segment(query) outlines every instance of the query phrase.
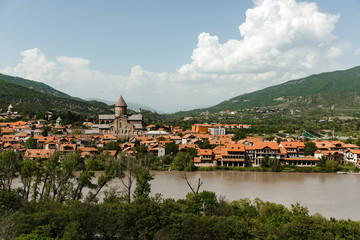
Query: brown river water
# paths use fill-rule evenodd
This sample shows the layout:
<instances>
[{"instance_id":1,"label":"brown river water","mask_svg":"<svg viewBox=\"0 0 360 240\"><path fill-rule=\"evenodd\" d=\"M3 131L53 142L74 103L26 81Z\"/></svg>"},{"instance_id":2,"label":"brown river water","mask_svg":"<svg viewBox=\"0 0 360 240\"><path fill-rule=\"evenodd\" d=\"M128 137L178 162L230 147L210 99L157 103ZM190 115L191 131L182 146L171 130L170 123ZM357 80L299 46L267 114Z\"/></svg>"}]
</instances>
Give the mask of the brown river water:
<instances>
[{"instance_id":1,"label":"brown river water","mask_svg":"<svg viewBox=\"0 0 360 240\"><path fill-rule=\"evenodd\" d=\"M222 195L229 201L237 200L241 198L247 198L252 199L259 198L262 200L282 204L288 207L295 203L300 202L302 206L307 206L311 214L319 213L325 217L330 218L360 220L360 212L357 206L360 202L360 175L352 175L332 173L289 173L255 172L218 171L211 172L199 172L187 173L188 177L192 179L193 185L199 177L204 182L200 190L205 190L214 191L218 196ZM173 199L185 198L186 194L190 190L184 179L181 178L179 172L172 171L170 172L155 172L154 180L151 182L152 190L152 194L160 193L166 198L175 198Z\"/></svg>"},{"instance_id":2,"label":"brown river water","mask_svg":"<svg viewBox=\"0 0 360 240\"><path fill-rule=\"evenodd\" d=\"M224 196L226 200L231 201L243 198L248 198L252 200L258 198L264 201L268 201L284 205L289 208L294 203L300 202L302 206L307 206L311 214L319 213L326 218L334 217L337 219L350 219L360 221L360 212L357 207L360 202L360 175L354 175L331 173L284 173L262 172L219 171L207 171L186 173L191 182L195 185L199 177L203 182L200 191L205 190L213 191L219 196ZM185 198L190 189L187 185L184 179L180 177L183 172L171 171L164 171L162 172L152 172L155 178L151 182L151 187L152 195L159 193L165 198L172 198L176 199ZM107 187L107 189L115 187L121 190L123 186L119 179L114 179ZM15 181L13 187L21 186L19 182ZM101 172L97 172L96 176L101 174ZM104 197L103 193L100 198Z\"/></svg>"}]
</instances>

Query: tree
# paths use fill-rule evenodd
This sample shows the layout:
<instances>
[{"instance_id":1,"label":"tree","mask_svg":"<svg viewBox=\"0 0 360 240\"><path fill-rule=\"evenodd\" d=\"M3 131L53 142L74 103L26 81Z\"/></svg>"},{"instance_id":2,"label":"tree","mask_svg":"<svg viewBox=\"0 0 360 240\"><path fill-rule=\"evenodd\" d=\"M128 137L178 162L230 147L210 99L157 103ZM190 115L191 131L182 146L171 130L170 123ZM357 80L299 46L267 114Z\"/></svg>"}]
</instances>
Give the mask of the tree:
<instances>
[{"instance_id":1,"label":"tree","mask_svg":"<svg viewBox=\"0 0 360 240\"><path fill-rule=\"evenodd\" d=\"M149 197L149 195L151 191L151 186L149 182L152 180L153 180L153 176L148 168L139 168L136 173L136 186L134 192L134 198L136 199L140 197L145 197L145 198Z\"/></svg>"},{"instance_id":2,"label":"tree","mask_svg":"<svg viewBox=\"0 0 360 240\"><path fill-rule=\"evenodd\" d=\"M171 165L172 169L177 170L185 170L185 168L189 165L190 161L193 161L193 158L191 158L190 154L181 152L177 152L179 153L175 156Z\"/></svg>"},{"instance_id":3,"label":"tree","mask_svg":"<svg viewBox=\"0 0 360 240\"><path fill-rule=\"evenodd\" d=\"M13 179L17 177L20 169L21 155L13 150L9 150L2 152L0 155L0 187L4 190L10 192L11 190L12 183Z\"/></svg>"},{"instance_id":4,"label":"tree","mask_svg":"<svg viewBox=\"0 0 360 240\"><path fill-rule=\"evenodd\" d=\"M315 152L317 149L316 144L313 142L306 142L305 145L305 155L309 155L313 156Z\"/></svg>"},{"instance_id":5,"label":"tree","mask_svg":"<svg viewBox=\"0 0 360 240\"><path fill-rule=\"evenodd\" d=\"M126 190L126 198L128 203L132 202L131 201L131 195L133 184L136 178L136 173L139 163L139 159L135 157L129 156L125 156L127 155L123 154L119 156L120 162L119 161L120 172L119 170L120 175L120 179Z\"/></svg>"},{"instance_id":6,"label":"tree","mask_svg":"<svg viewBox=\"0 0 360 240\"><path fill-rule=\"evenodd\" d=\"M216 147L216 145L211 145L208 139L204 139L206 140L201 141L198 143L198 147L202 149L212 149Z\"/></svg>"},{"instance_id":7,"label":"tree","mask_svg":"<svg viewBox=\"0 0 360 240\"><path fill-rule=\"evenodd\" d=\"M115 141L112 141L108 143L104 146L103 150L113 150L120 151L120 147L119 143Z\"/></svg>"},{"instance_id":8,"label":"tree","mask_svg":"<svg viewBox=\"0 0 360 240\"><path fill-rule=\"evenodd\" d=\"M29 196L32 184L33 177L36 173L36 164L35 160L29 159L25 159L21 162L20 173L20 179L23 185L23 189L22 194L24 199L27 201Z\"/></svg>"},{"instance_id":9,"label":"tree","mask_svg":"<svg viewBox=\"0 0 360 240\"><path fill-rule=\"evenodd\" d=\"M270 167L269 158L269 156L268 155L264 155L266 156L262 159L261 160L260 164L261 168L266 168Z\"/></svg>"},{"instance_id":10,"label":"tree","mask_svg":"<svg viewBox=\"0 0 360 240\"><path fill-rule=\"evenodd\" d=\"M168 155L175 155L179 152L179 148L178 144L176 144L173 142L168 142L170 143L165 143L165 153Z\"/></svg>"},{"instance_id":11,"label":"tree","mask_svg":"<svg viewBox=\"0 0 360 240\"><path fill-rule=\"evenodd\" d=\"M29 138L25 141L24 146L28 149L37 149L37 141L32 137Z\"/></svg>"},{"instance_id":12,"label":"tree","mask_svg":"<svg viewBox=\"0 0 360 240\"><path fill-rule=\"evenodd\" d=\"M146 155L148 152L148 150L146 146L144 145L137 145L136 147L135 145L135 149L137 153L137 154L142 155Z\"/></svg>"},{"instance_id":13,"label":"tree","mask_svg":"<svg viewBox=\"0 0 360 240\"><path fill-rule=\"evenodd\" d=\"M233 141L237 141L243 139L247 137L246 134L245 130L241 129L236 129L234 135L232 139Z\"/></svg>"},{"instance_id":14,"label":"tree","mask_svg":"<svg viewBox=\"0 0 360 240\"><path fill-rule=\"evenodd\" d=\"M166 139L162 136L161 136L157 138L157 141L166 141Z\"/></svg>"},{"instance_id":15,"label":"tree","mask_svg":"<svg viewBox=\"0 0 360 240\"><path fill-rule=\"evenodd\" d=\"M191 184L186 174L186 172L185 172L181 175L181 179L182 177L186 182L193 194L198 194L201 186L202 186L203 183L199 177L198 180L198 181L196 185Z\"/></svg>"},{"instance_id":16,"label":"tree","mask_svg":"<svg viewBox=\"0 0 360 240\"><path fill-rule=\"evenodd\" d=\"M196 214L213 215L215 214L218 206L218 203L216 195L214 192L212 192L204 190L200 193L195 194L193 193L188 193L186 196L187 204L190 211L192 213Z\"/></svg>"}]
</instances>

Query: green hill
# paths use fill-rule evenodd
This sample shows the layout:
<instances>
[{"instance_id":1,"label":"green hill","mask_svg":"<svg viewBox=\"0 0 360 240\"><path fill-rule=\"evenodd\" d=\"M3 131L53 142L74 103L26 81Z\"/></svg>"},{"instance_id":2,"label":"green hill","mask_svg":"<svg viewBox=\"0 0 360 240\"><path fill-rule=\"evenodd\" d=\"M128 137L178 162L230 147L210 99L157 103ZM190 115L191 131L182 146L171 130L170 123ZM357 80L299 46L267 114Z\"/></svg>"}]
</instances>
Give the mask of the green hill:
<instances>
[{"instance_id":1,"label":"green hill","mask_svg":"<svg viewBox=\"0 0 360 240\"><path fill-rule=\"evenodd\" d=\"M23 113L39 113L48 111L57 112L62 112L71 111L75 113L89 114L110 113L110 107L104 103L93 101L87 101L71 97L44 84L36 84L32 85L33 81L22 79L18 81L21 85L18 85L14 83L10 83L11 77L4 75L0 75L0 106L1 112L5 112L9 104L13 105L15 111ZM20 86L25 84L29 84L26 86ZM7 80L3 80L4 77Z\"/></svg>"},{"instance_id":2,"label":"green hill","mask_svg":"<svg viewBox=\"0 0 360 240\"><path fill-rule=\"evenodd\" d=\"M79 98L76 98L55 89L43 83L30 80L19 77L15 77L6 75L0 73L0 80L22 86L39 92L59 97L79 100Z\"/></svg>"},{"instance_id":3,"label":"green hill","mask_svg":"<svg viewBox=\"0 0 360 240\"><path fill-rule=\"evenodd\" d=\"M348 70L323 73L296 80L289 81L285 83L235 97L209 108L177 113L174 116L194 115L204 111L215 112L227 110L236 111L240 111L246 109L260 108L265 109L286 109L284 110L296 109L304 114L323 114L352 115L360 113L360 66Z\"/></svg>"}]
</instances>

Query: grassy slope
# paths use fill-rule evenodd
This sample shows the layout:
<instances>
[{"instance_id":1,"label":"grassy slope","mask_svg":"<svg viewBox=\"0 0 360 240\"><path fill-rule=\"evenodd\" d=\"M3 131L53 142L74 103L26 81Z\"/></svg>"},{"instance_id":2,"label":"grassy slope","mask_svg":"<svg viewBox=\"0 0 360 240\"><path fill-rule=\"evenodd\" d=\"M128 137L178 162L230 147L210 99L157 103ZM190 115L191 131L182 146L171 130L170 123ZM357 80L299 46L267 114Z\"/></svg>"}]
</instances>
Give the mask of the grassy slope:
<instances>
[{"instance_id":1,"label":"grassy slope","mask_svg":"<svg viewBox=\"0 0 360 240\"><path fill-rule=\"evenodd\" d=\"M3 113L7 108L10 103L14 106L14 110L16 111L28 113L40 112L49 111L67 111L69 110L78 113L92 114L96 114L102 112L109 112L109 106L103 103L98 102L94 101L89 102L82 100L78 100L69 98L65 98L51 95L39 92L29 88L10 83L0 80L0 110L1 108Z\"/></svg>"},{"instance_id":2,"label":"grassy slope","mask_svg":"<svg viewBox=\"0 0 360 240\"><path fill-rule=\"evenodd\" d=\"M77 98L75 98L67 94L57 90L43 83L25 79L19 77L15 77L6 75L0 73L0 80L10 83L22 86L43 93L47 94L64 98L75 99L80 100Z\"/></svg>"},{"instance_id":3,"label":"grassy slope","mask_svg":"<svg viewBox=\"0 0 360 240\"><path fill-rule=\"evenodd\" d=\"M209 108L176 113L172 116L181 116L197 114L203 111L217 112L223 110L239 110L247 108L269 107L270 108L296 108L314 111L330 111L332 104L337 111L346 113L356 111L360 102L360 67L356 67L348 70L325 73L310 76L302 79L289 81L285 83L235 97L231 99Z\"/></svg>"}]
</instances>

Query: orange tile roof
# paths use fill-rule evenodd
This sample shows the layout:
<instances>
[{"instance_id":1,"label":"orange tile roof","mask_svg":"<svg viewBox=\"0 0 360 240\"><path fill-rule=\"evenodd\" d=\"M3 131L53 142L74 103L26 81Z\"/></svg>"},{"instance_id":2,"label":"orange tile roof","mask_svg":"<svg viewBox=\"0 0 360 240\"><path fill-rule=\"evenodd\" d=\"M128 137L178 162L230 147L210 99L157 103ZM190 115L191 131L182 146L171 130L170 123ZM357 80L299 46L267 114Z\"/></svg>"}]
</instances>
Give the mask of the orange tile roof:
<instances>
[{"instance_id":1,"label":"orange tile roof","mask_svg":"<svg viewBox=\"0 0 360 240\"><path fill-rule=\"evenodd\" d=\"M98 152L98 149L93 147L78 147L78 151L81 152Z\"/></svg>"},{"instance_id":2,"label":"orange tile roof","mask_svg":"<svg viewBox=\"0 0 360 240\"><path fill-rule=\"evenodd\" d=\"M356 149L351 149L345 152L348 152L349 151L355 154L359 154L358 155L360 154L360 150Z\"/></svg>"},{"instance_id":3,"label":"orange tile roof","mask_svg":"<svg viewBox=\"0 0 360 240\"><path fill-rule=\"evenodd\" d=\"M56 150L54 149L48 149L50 150L44 149L27 149L24 155L25 158L39 158L46 159L50 158L54 154Z\"/></svg>"},{"instance_id":4,"label":"orange tile roof","mask_svg":"<svg viewBox=\"0 0 360 240\"><path fill-rule=\"evenodd\" d=\"M179 150L187 150L185 149L192 148L199 149L199 147L195 144L179 144Z\"/></svg>"},{"instance_id":5,"label":"orange tile roof","mask_svg":"<svg viewBox=\"0 0 360 240\"><path fill-rule=\"evenodd\" d=\"M245 146L243 144L237 143L230 143L226 145L226 150L229 152L245 152Z\"/></svg>"},{"instance_id":6,"label":"orange tile roof","mask_svg":"<svg viewBox=\"0 0 360 240\"><path fill-rule=\"evenodd\" d=\"M254 149L257 150L263 149L267 147L271 149L275 150L279 149L279 145L275 142L254 142Z\"/></svg>"},{"instance_id":7,"label":"orange tile roof","mask_svg":"<svg viewBox=\"0 0 360 240\"><path fill-rule=\"evenodd\" d=\"M62 152L71 151L75 151L77 147L77 145L75 144L62 144L60 145L59 146L59 151Z\"/></svg>"},{"instance_id":8,"label":"orange tile roof","mask_svg":"<svg viewBox=\"0 0 360 240\"><path fill-rule=\"evenodd\" d=\"M285 148L301 148L299 149L305 148L305 146L304 142L296 141L298 142L280 142L281 146L283 146Z\"/></svg>"},{"instance_id":9,"label":"orange tile roof","mask_svg":"<svg viewBox=\"0 0 360 240\"><path fill-rule=\"evenodd\" d=\"M360 147L354 144L345 144L344 147L347 148L352 148L357 149L355 148L359 149Z\"/></svg>"},{"instance_id":10,"label":"orange tile roof","mask_svg":"<svg viewBox=\"0 0 360 240\"><path fill-rule=\"evenodd\" d=\"M286 155L287 153L286 149L284 148L279 148L280 150L280 155Z\"/></svg>"},{"instance_id":11,"label":"orange tile roof","mask_svg":"<svg viewBox=\"0 0 360 240\"><path fill-rule=\"evenodd\" d=\"M214 148L213 151L215 155L221 155L223 152L224 150L226 153L226 147L224 146L218 146Z\"/></svg>"},{"instance_id":12,"label":"orange tile roof","mask_svg":"<svg viewBox=\"0 0 360 240\"><path fill-rule=\"evenodd\" d=\"M290 158L285 158L285 161L319 161L319 159L311 156L306 156L306 157Z\"/></svg>"},{"instance_id":13,"label":"orange tile roof","mask_svg":"<svg viewBox=\"0 0 360 240\"><path fill-rule=\"evenodd\" d=\"M114 135L110 134L104 134L103 137L103 139L110 140L117 140L117 139Z\"/></svg>"},{"instance_id":14,"label":"orange tile roof","mask_svg":"<svg viewBox=\"0 0 360 240\"><path fill-rule=\"evenodd\" d=\"M213 153L212 149L198 149L198 155L212 155Z\"/></svg>"}]
</instances>

